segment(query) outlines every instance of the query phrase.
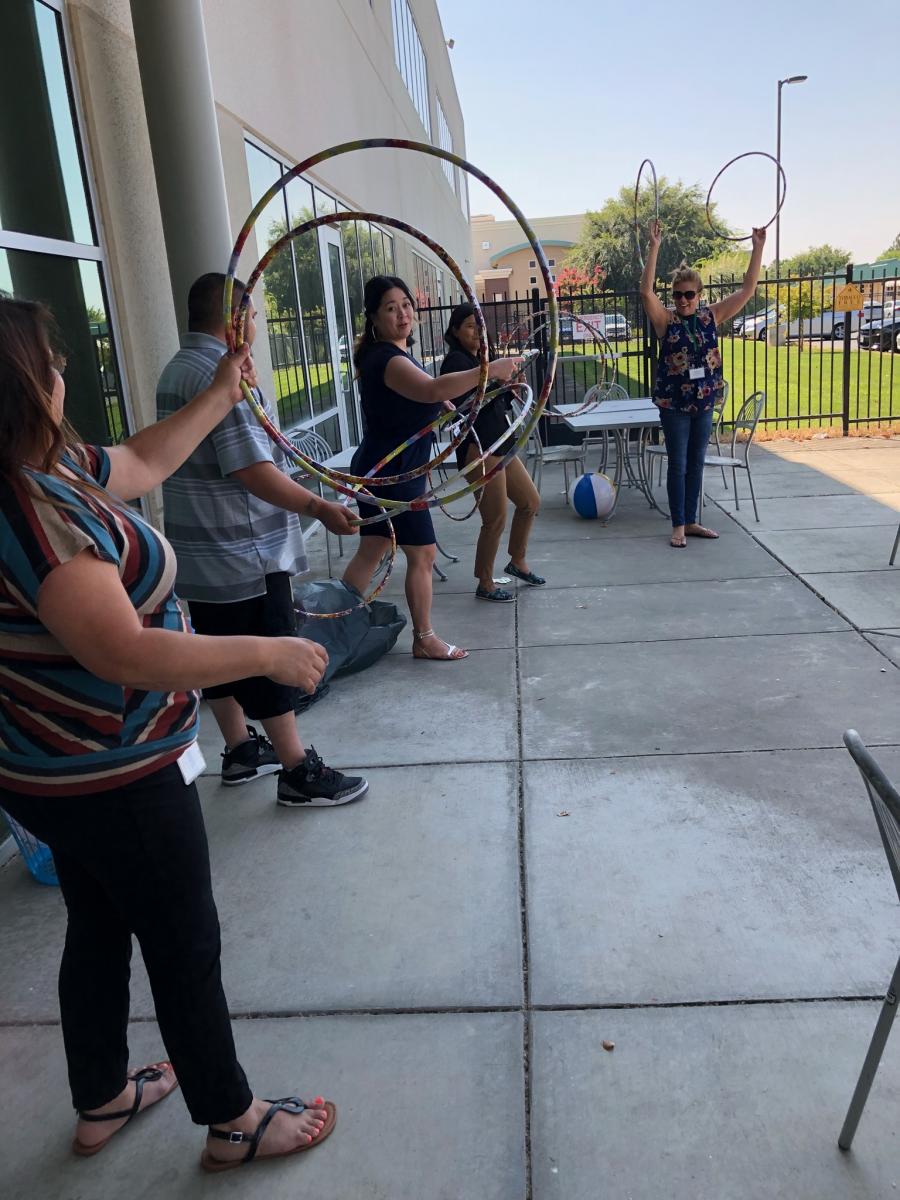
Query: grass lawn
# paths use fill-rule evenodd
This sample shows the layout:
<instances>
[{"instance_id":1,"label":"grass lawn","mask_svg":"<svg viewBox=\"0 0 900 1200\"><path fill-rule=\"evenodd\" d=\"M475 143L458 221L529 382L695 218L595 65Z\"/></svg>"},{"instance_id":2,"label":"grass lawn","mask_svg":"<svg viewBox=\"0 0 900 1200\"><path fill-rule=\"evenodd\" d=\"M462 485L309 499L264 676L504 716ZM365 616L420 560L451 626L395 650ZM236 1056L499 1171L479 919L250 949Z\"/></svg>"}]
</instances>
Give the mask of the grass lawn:
<instances>
[{"instance_id":1,"label":"grass lawn","mask_svg":"<svg viewBox=\"0 0 900 1200\"><path fill-rule=\"evenodd\" d=\"M811 422L818 425L841 424L844 354L841 344L815 342L776 347L754 340L724 338L721 343L725 379L730 383L730 396L725 418L731 416L742 401L754 391L764 390L768 399L763 417L788 427ZM900 417L900 355L852 349L850 353L850 419L875 422ZM617 359L618 379L632 396L643 393L643 355L637 353ZM585 361L584 370L564 365L557 369L567 377L566 399L578 399L581 385L589 386L595 379L594 368ZM595 352L592 344L563 346L559 360L572 360ZM639 339L616 343L616 350L640 351Z\"/></svg>"},{"instance_id":2,"label":"grass lawn","mask_svg":"<svg viewBox=\"0 0 900 1200\"><path fill-rule=\"evenodd\" d=\"M330 408L335 404L335 391L332 380L333 373L330 364L310 364L310 371L312 379L311 397L307 395L304 377L300 366L280 368L273 370L274 383L280 418L285 428L309 419L314 413Z\"/></svg>"}]
</instances>

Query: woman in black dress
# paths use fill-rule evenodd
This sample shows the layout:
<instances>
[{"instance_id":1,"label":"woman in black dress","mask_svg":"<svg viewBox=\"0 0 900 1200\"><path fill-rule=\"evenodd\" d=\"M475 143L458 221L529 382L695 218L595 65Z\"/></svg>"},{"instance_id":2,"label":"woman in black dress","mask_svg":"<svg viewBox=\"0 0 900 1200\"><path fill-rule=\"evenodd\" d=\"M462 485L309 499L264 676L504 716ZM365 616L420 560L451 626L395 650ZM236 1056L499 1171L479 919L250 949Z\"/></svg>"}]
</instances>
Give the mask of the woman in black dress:
<instances>
[{"instance_id":1,"label":"woman in black dress","mask_svg":"<svg viewBox=\"0 0 900 1200\"><path fill-rule=\"evenodd\" d=\"M494 584L494 564L506 521L508 498L516 505L509 537L509 559L504 572L532 586L544 585L545 579L529 570L526 558L530 530L540 507L539 493L520 458L514 457L484 485L479 494L479 509L482 525L476 549L474 571L478 584L475 594L477 598L494 602L511 602L515 599L512 593ZM445 336L449 350L441 366L441 375L469 372L476 363L480 337L472 303L462 303L453 310ZM457 450L460 469L477 459L500 438L509 427L508 411L509 393L505 391L487 399L475 421L474 429L477 439L470 435ZM469 476L480 479L509 451L513 438L503 441Z\"/></svg>"},{"instance_id":2,"label":"woman in black dress","mask_svg":"<svg viewBox=\"0 0 900 1200\"><path fill-rule=\"evenodd\" d=\"M453 410L453 400L477 387L479 368L433 379L406 351L416 320L414 299L403 279L381 275L367 281L364 296L365 326L353 353L360 386L364 436L351 462L351 473L363 476L392 450L439 416L442 407ZM413 655L421 659L455 660L467 657L467 652L440 639L431 628L432 570L435 557L435 536L429 509L404 512L392 519L396 536L407 562L405 589L413 626ZM359 548L344 573L344 581L364 594L387 548L389 535L385 522L361 526ZM421 438L378 471L380 475L399 475L427 463L433 454L431 439ZM426 474L404 483L369 489L374 494L396 500L412 500L427 491ZM519 359L502 359L490 364L489 377L506 383L519 367ZM382 511L359 500L360 517L366 518Z\"/></svg>"}]
</instances>

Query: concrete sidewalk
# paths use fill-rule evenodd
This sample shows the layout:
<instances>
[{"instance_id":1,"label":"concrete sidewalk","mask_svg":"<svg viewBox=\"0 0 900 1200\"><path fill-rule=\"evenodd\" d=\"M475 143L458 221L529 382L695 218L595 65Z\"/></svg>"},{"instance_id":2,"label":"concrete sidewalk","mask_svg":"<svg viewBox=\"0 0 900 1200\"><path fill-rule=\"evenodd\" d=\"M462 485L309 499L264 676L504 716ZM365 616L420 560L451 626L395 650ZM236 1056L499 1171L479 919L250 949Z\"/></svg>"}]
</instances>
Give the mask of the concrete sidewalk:
<instances>
[{"instance_id":1,"label":"concrete sidewalk","mask_svg":"<svg viewBox=\"0 0 900 1200\"><path fill-rule=\"evenodd\" d=\"M206 718L202 738L210 773L201 783L223 932L223 968L240 1054L254 1087L268 1095L321 1092L337 1101L340 1125L330 1142L304 1158L208 1178L196 1166L202 1141L177 1096L135 1124L95 1160L75 1160L54 984L65 921L59 893L33 884L17 860L0 872L0 1072L5 1103L3 1196L15 1200L99 1200L218 1196L344 1200L877 1200L900 1193L900 1032L889 1044L851 1155L835 1142L899 948L897 900L870 807L840 735L855 726L892 777L900 780L900 569L886 566L900 510L900 442L774 444L755 455L761 521L713 476L706 518L723 536L673 552L661 517L629 493L610 527L579 521L563 503L560 473L548 469L532 559L548 587L520 590L514 607L476 603L471 568L476 523L441 520L440 539L461 557L436 588L435 629L473 652L460 664L413 662L408 631L383 664L342 682L299 723L327 761L368 774L372 790L358 806L301 813L276 808L272 778L236 792L218 786L219 736ZM146 977L136 961L133 988L133 1061L161 1054ZM402 596L402 562L388 592Z\"/></svg>"}]
</instances>

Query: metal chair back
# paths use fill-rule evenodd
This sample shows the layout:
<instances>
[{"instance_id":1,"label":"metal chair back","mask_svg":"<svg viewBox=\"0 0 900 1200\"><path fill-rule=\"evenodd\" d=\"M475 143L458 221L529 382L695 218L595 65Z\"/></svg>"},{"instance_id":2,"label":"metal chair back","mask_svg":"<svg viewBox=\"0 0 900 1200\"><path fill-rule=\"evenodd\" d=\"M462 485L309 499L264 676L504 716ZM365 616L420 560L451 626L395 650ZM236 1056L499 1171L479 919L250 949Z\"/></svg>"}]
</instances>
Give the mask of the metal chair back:
<instances>
[{"instance_id":1,"label":"metal chair back","mask_svg":"<svg viewBox=\"0 0 900 1200\"><path fill-rule=\"evenodd\" d=\"M764 392L760 391L753 394L745 400L736 416L732 422L731 455L736 458L737 435L739 431L748 431L749 435L741 444L744 449L744 457L745 463L759 420L766 405L766 396Z\"/></svg>"},{"instance_id":2,"label":"metal chair back","mask_svg":"<svg viewBox=\"0 0 900 1200\"><path fill-rule=\"evenodd\" d=\"M899 899L900 895L900 795L870 753L857 732L851 729L844 732L844 742L862 777L875 817ZM900 959L898 959L869 1046L838 1140L839 1147L845 1151L850 1149L895 1018L900 987Z\"/></svg>"},{"instance_id":3,"label":"metal chair back","mask_svg":"<svg viewBox=\"0 0 900 1200\"><path fill-rule=\"evenodd\" d=\"M858 733L853 729L845 731L843 740L860 773L872 806L899 899L900 895L900 793L887 777L867 748Z\"/></svg>"},{"instance_id":4,"label":"metal chair back","mask_svg":"<svg viewBox=\"0 0 900 1200\"><path fill-rule=\"evenodd\" d=\"M609 382L594 384L584 395L583 404L600 403L609 400L629 399L628 391L620 384Z\"/></svg>"}]
</instances>

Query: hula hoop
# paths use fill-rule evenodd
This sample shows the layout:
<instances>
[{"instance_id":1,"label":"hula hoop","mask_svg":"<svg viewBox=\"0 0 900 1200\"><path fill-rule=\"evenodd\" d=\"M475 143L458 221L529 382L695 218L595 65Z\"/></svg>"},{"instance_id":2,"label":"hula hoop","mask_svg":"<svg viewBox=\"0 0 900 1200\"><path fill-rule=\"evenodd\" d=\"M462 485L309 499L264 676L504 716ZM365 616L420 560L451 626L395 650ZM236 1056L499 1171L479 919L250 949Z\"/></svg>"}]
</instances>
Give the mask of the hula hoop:
<instances>
[{"instance_id":1,"label":"hula hoop","mask_svg":"<svg viewBox=\"0 0 900 1200\"><path fill-rule=\"evenodd\" d=\"M639 166L634 192L634 233L638 257L642 270L645 266L645 262L640 245L638 209L639 194L642 174L645 166L649 166L652 173L654 191L655 213L655 219L659 221L659 190L655 166L651 159L645 158Z\"/></svg>"},{"instance_id":2,"label":"hula hoop","mask_svg":"<svg viewBox=\"0 0 900 1200\"><path fill-rule=\"evenodd\" d=\"M363 477L329 469L297 451L272 424L244 382L241 388L252 410L271 439L283 449L290 460L329 487L349 498L357 494L385 512L357 523L387 520L391 534L392 554L384 580L372 594L350 609L334 614L309 613L310 618L341 617L368 603L386 584L396 552L396 543L389 513L423 510L438 504L434 489L411 501L393 501L370 493L367 486L388 485L420 476L444 461L469 434L483 402L488 376L486 325L480 306L456 264L443 248L413 227L383 215L344 211L302 223L271 247L254 272L240 305L233 305L234 283L243 247L261 212L292 180L322 162L356 150L384 148L416 152L444 160L474 176L494 193L518 222L536 258L547 291L550 333L548 367L540 394L521 415L522 431L507 453L474 484L470 482L453 495L441 498L445 504L482 488L524 445L544 411L555 373L559 341L558 310L548 262L534 230L514 201L491 177L461 157L435 146L403 139L373 138L337 144L305 159L275 182L257 202L237 237L226 276L223 303L229 349L233 351L243 344L243 330L252 288L267 263L287 241L322 224L334 224L347 220L371 219L409 233L428 246L448 266L473 306L480 335L478 385L468 416L447 448L422 468L393 477L378 477L374 472L427 432L422 429ZM455 483L466 476L459 471L440 487ZM438 429L451 414L447 413L431 424Z\"/></svg>"},{"instance_id":3,"label":"hula hoop","mask_svg":"<svg viewBox=\"0 0 900 1200\"><path fill-rule=\"evenodd\" d=\"M601 352L599 358L602 376L592 387L589 392L602 383L615 382L606 380L607 366L607 354L603 351L604 344L610 357L614 360L616 352L604 331L599 330L583 317L568 309L560 308L558 315L567 317L579 324L590 332L595 345L600 346ZM569 418L581 415L591 410L596 402L591 401L569 414ZM545 321L535 327L524 341L530 341L547 326L549 322ZM574 357L560 357L559 362L560 366L571 363L578 364L578 358ZM523 322L533 319L534 314L527 314Z\"/></svg>"},{"instance_id":4,"label":"hula hoop","mask_svg":"<svg viewBox=\"0 0 900 1200\"><path fill-rule=\"evenodd\" d=\"M710 209L712 192L718 180L727 169L738 161L748 157L758 156L767 158L776 165L779 175L778 203L774 214L766 224L757 228L767 229L774 223L782 209L786 195L787 184L784 169L772 154L762 151L750 151L738 155L733 158L722 167L713 180L708 191L705 204L707 222L712 230L724 240L733 241L742 241L752 237L752 233L745 235L731 235L724 232L714 224Z\"/></svg>"}]
</instances>

